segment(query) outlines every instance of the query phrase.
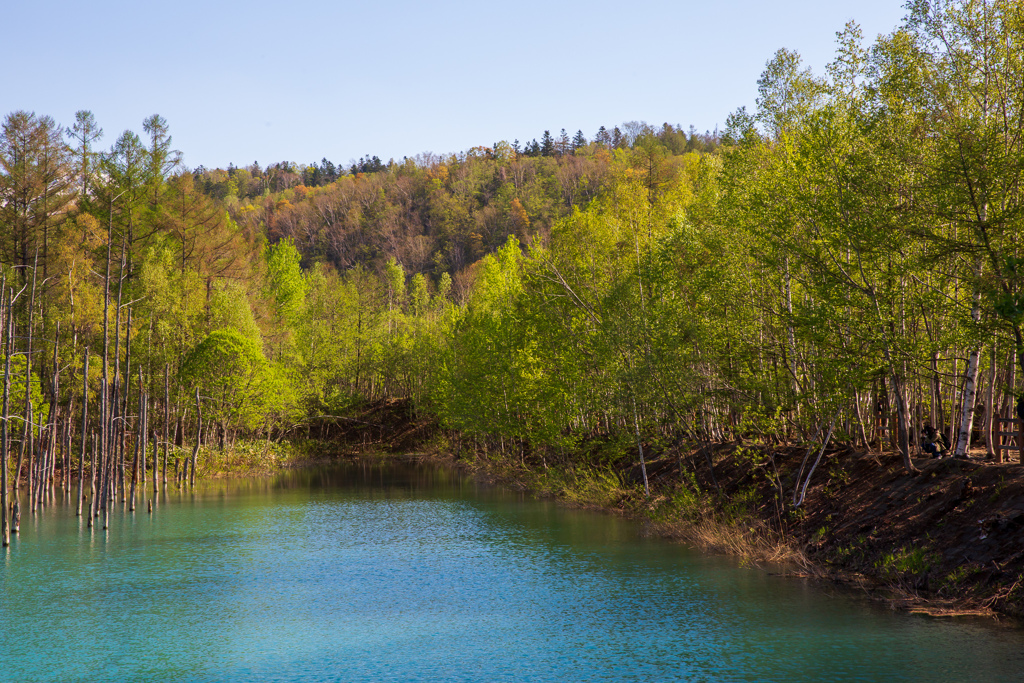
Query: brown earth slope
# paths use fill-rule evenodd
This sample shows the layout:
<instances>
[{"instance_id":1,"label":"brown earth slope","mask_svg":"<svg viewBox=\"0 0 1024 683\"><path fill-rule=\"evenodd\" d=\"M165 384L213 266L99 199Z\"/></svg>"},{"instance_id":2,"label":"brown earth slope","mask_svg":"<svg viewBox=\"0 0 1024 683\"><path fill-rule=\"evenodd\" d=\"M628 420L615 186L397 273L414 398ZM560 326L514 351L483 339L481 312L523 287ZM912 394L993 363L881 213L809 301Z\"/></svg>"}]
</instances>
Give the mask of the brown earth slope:
<instances>
[{"instance_id":1,"label":"brown earth slope","mask_svg":"<svg viewBox=\"0 0 1024 683\"><path fill-rule=\"evenodd\" d=\"M887 596L895 605L939 615L998 612L1024 617L1024 467L1017 463L995 465L980 458L919 459L914 462L921 473L908 475L896 454L869 454L850 450L827 451L810 481L802 505L794 505L797 476L808 451L796 448L741 448L733 445L718 445L708 449L714 465L713 481L705 458L700 450L682 460L683 477L680 477L680 458L664 458L648 463L648 477L655 482L655 491L682 479L690 466L705 491L714 491L716 481L722 493L720 500L744 499L750 501L750 509L778 538L807 560L813 573L870 587L875 595ZM627 476L638 481L639 467L634 464ZM817 454L813 453L805 465L804 477Z\"/></svg>"}]
</instances>

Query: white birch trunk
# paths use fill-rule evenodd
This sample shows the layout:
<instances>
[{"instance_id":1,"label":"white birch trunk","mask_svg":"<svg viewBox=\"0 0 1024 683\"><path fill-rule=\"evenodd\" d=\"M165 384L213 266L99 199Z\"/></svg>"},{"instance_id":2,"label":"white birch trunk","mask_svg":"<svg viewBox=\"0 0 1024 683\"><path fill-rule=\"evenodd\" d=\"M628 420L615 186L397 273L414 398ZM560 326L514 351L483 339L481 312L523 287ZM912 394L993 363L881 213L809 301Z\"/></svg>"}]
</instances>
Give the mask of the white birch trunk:
<instances>
[{"instance_id":1,"label":"white birch trunk","mask_svg":"<svg viewBox=\"0 0 1024 683\"><path fill-rule=\"evenodd\" d=\"M975 411L977 384L982 346L978 345L970 351L964 378L964 388L962 396L962 407L959 431L954 453L955 457L965 457L970 447L970 441ZM981 313L981 292L976 290L973 299L971 317L975 324L980 323ZM980 278L982 262L979 258L975 267L975 276Z\"/></svg>"}]
</instances>

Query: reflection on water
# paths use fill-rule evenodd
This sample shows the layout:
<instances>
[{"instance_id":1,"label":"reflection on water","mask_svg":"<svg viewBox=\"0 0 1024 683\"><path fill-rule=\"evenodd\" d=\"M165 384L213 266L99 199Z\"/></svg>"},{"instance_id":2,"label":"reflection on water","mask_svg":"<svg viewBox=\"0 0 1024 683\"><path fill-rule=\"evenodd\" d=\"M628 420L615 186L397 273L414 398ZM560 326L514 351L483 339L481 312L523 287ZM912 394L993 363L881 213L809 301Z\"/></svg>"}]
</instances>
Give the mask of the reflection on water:
<instances>
[{"instance_id":1,"label":"reflection on water","mask_svg":"<svg viewBox=\"0 0 1024 683\"><path fill-rule=\"evenodd\" d=\"M346 680L617 680L772 681L864 680L948 681L1020 680L1024 671L1024 633L979 622L946 622L894 613L846 596L831 596L800 581L772 577L724 558L706 557L678 545L641 537L635 525L622 519L566 509L513 492L480 486L449 470L411 464L357 464L349 467L295 472L277 478L204 482L194 492L160 491L150 515L143 500L136 513L112 513L110 530L88 527L58 495L43 514L27 515L0 568L0 680L295 681Z\"/></svg>"}]
</instances>

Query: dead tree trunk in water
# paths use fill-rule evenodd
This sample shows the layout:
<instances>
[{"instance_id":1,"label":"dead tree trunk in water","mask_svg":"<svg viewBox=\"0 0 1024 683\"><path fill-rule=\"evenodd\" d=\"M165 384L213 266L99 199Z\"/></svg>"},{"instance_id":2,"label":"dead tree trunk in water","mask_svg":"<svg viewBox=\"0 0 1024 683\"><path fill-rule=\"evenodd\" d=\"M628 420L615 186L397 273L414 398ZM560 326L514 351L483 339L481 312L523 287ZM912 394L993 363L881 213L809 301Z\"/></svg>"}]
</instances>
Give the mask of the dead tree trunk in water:
<instances>
[{"instance_id":1,"label":"dead tree trunk in water","mask_svg":"<svg viewBox=\"0 0 1024 683\"><path fill-rule=\"evenodd\" d=\"M88 519L87 523L89 528L93 527L95 517L98 516L98 510L96 506L97 494L96 488L97 448L97 439L95 429L90 436L91 440L90 459L90 501Z\"/></svg>"},{"instance_id":2,"label":"dead tree trunk in water","mask_svg":"<svg viewBox=\"0 0 1024 683\"><path fill-rule=\"evenodd\" d=\"M120 336L121 308L124 273L124 245L122 245L121 274L119 278L115 330L115 372L112 403L114 418L111 423L112 445L113 452L109 462L110 482L118 482L110 487L115 492L120 489L122 502L126 497L124 451L126 432L128 426L130 382L130 341L131 309L126 330L126 368L124 374L124 390L121 386Z\"/></svg>"},{"instance_id":3,"label":"dead tree trunk in water","mask_svg":"<svg viewBox=\"0 0 1024 683\"><path fill-rule=\"evenodd\" d=\"M88 401L88 375L89 349L86 347L84 357L83 386L83 397L81 439L80 457L78 471L78 496L76 510L76 515L81 517L84 491L84 465L86 449L87 431Z\"/></svg>"},{"instance_id":4,"label":"dead tree trunk in water","mask_svg":"<svg viewBox=\"0 0 1024 683\"><path fill-rule=\"evenodd\" d=\"M129 305L128 312L127 325L125 331L125 343L126 347L125 364L125 373L123 409L123 415L127 416L130 397L131 367L131 331L133 319L133 309ZM144 484L146 482L145 457L141 460L140 482ZM139 406L141 411L141 400L143 389L141 366L140 365L139 382ZM138 419L141 426L142 415L140 411Z\"/></svg>"},{"instance_id":5,"label":"dead tree trunk in water","mask_svg":"<svg viewBox=\"0 0 1024 683\"><path fill-rule=\"evenodd\" d=\"M104 281L103 338L102 376L100 395L100 423L99 427L100 437L99 448L100 454L105 453L109 446L109 437L108 428L111 421L110 408L109 363L109 332L110 284L112 253L112 208L113 200L110 200L106 257L106 267ZM94 444L91 450L90 467L90 527L92 523L92 519L98 512L96 482L96 468L97 452Z\"/></svg>"},{"instance_id":6,"label":"dead tree trunk in water","mask_svg":"<svg viewBox=\"0 0 1024 683\"><path fill-rule=\"evenodd\" d=\"M155 498L158 492L158 464L159 451L158 434L156 429L150 429L148 425L148 413L149 407L147 398L147 434L151 432L152 434L153 458L153 493Z\"/></svg>"},{"instance_id":7,"label":"dead tree trunk in water","mask_svg":"<svg viewBox=\"0 0 1024 683\"><path fill-rule=\"evenodd\" d=\"M21 453L28 453L27 474L28 494L31 501L34 492L33 483L33 470L34 460L33 456L34 444L34 433L32 426L34 418L33 407L31 400L26 391L26 402L25 427L23 440L21 449ZM19 474L22 466L22 457L19 455ZM16 495L20 500L20 493L16 491ZM26 361L26 369L28 369L28 364Z\"/></svg>"},{"instance_id":8,"label":"dead tree trunk in water","mask_svg":"<svg viewBox=\"0 0 1024 683\"><path fill-rule=\"evenodd\" d=\"M40 451L35 458L34 468L31 469L30 481L34 480L35 484L34 488L30 488L32 492L29 501L30 511L35 514L42 496L43 480L46 462L46 440L44 440L44 427L42 419L43 415L40 415L39 424L32 427L38 430L37 435L38 447ZM32 464L32 460L30 457L30 468Z\"/></svg>"},{"instance_id":9,"label":"dead tree trunk in water","mask_svg":"<svg viewBox=\"0 0 1024 683\"><path fill-rule=\"evenodd\" d=\"M179 408L176 404L176 412L175 429L173 443L177 449L182 449L184 437L183 433L185 422L184 418L187 413L187 409L183 411L177 409ZM175 480L179 487L186 479L187 467L188 459L184 457L184 466L181 465L182 458L176 455L174 459L175 471Z\"/></svg>"},{"instance_id":10,"label":"dead tree trunk in water","mask_svg":"<svg viewBox=\"0 0 1024 683\"><path fill-rule=\"evenodd\" d=\"M4 342L5 356L5 365L2 404L2 436L0 436L0 458L2 458L2 473L0 473L0 524L2 528L2 544L5 548L10 545L10 528L8 516L8 469L9 455L8 451L9 437L9 404L10 392L11 348L13 337L13 326L12 293L8 293L7 298Z\"/></svg>"},{"instance_id":11,"label":"dead tree trunk in water","mask_svg":"<svg viewBox=\"0 0 1024 683\"><path fill-rule=\"evenodd\" d=\"M163 443L163 483L167 483L167 465L169 446L168 440L169 436L169 364L165 364L165 381L164 404Z\"/></svg>"},{"instance_id":12,"label":"dead tree trunk in water","mask_svg":"<svg viewBox=\"0 0 1024 683\"><path fill-rule=\"evenodd\" d=\"M62 490L65 496L69 496L71 489L71 465L72 461L71 454L73 439L74 403L73 393L69 401L68 412L65 422L65 427L62 456ZM69 391L69 394L73 392L74 377L72 373Z\"/></svg>"},{"instance_id":13,"label":"dead tree trunk in water","mask_svg":"<svg viewBox=\"0 0 1024 683\"><path fill-rule=\"evenodd\" d=\"M18 465L15 474L15 491L16 499L19 495L20 477L27 442L31 444L32 435L31 426L31 381L32 339L34 305L36 286L36 267L38 263L38 246L36 252L30 298L27 317L28 329L25 369L25 400L26 412L21 445L19 451ZM28 483L30 498L32 493L31 460L32 456L30 451L29 456L29 479Z\"/></svg>"},{"instance_id":14,"label":"dead tree trunk in water","mask_svg":"<svg viewBox=\"0 0 1024 683\"><path fill-rule=\"evenodd\" d=\"M41 451L37 467L35 494L31 501L31 508L33 512L44 505L53 466L52 462L56 454L58 440L59 406L59 383L60 373L58 352L60 327L57 321L54 343L53 356L53 373L50 385L50 403L49 410L45 423L46 432L44 437L44 425L41 421L39 428L39 443Z\"/></svg>"},{"instance_id":15,"label":"dead tree trunk in water","mask_svg":"<svg viewBox=\"0 0 1024 683\"><path fill-rule=\"evenodd\" d=\"M136 495L136 488L139 481L140 453L140 442L142 442L141 434L137 434L132 465L132 472L129 503L129 511L135 511ZM142 394L140 391L139 420L138 431L141 431L142 426L143 400Z\"/></svg>"},{"instance_id":16,"label":"dead tree trunk in water","mask_svg":"<svg viewBox=\"0 0 1024 683\"><path fill-rule=\"evenodd\" d=\"M191 461L190 486L194 487L195 483L197 458L200 447L202 430L202 418L200 397L198 387L195 394L197 410L197 423L196 440L192 455Z\"/></svg>"},{"instance_id":17,"label":"dead tree trunk in water","mask_svg":"<svg viewBox=\"0 0 1024 683\"><path fill-rule=\"evenodd\" d=\"M138 434L138 438L140 459L143 474L142 483L145 484L144 474L147 460L147 455L146 451L148 443L147 434L148 410L148 397L145 391L141 390L142 370L140 366L140 410ZM146 487L143 484L142 489L144 493Z\"/></svg>"},{"instance_id":18,"label":"dead tree trunk in water","mask_svg":"<svg viewBox=\"0 0 1024 683\"><path fill-rule=\"evenodd\" d=\"M11 534L17 534L20 530L20 513L19 492L18 488L22 461L21 453L23 453L23 446L19 453L18 468L15 474L15 486L14 497L11 516ZM13 353L14 337L14 328L12 323L8 341L9 352ZM9 316L13 317L13 298L9 300ZM26 376L30 375L28 357L26 359ZM5 415L5 431L10 417L9 413ZM5 433L5 441L7 441L7 437Z\"/></svg>"}]
</instances>

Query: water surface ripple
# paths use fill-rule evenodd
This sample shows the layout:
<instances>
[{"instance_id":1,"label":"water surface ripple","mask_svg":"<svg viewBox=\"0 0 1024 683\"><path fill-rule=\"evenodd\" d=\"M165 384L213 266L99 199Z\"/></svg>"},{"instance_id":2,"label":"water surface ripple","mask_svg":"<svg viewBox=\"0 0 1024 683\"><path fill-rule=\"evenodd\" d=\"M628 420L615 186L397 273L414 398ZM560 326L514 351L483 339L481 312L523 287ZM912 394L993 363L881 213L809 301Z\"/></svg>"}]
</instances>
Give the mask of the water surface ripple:
<instances>
[{"instance_id":1,"label":"water surface ripple","mask_svg":"<svg viewBox=\"0 0 1024 683\"><path fill-rule=\"evenodd\" d=\"M0 571L0 681L734 681L1024 681L1024 632L979 621L942 621L890 612L873 604L740 566L728 558L706 557L678 545L643 537L635 524L617 518L573 510L498 489L480 487L448 471L413 465L358 466L292 474L276 479L209 483L192 494L170 489L157 495L155 513L115 511L110 530L90 529L58 498L41 514L27 515Z\"/></svg>"}]
</instances>

